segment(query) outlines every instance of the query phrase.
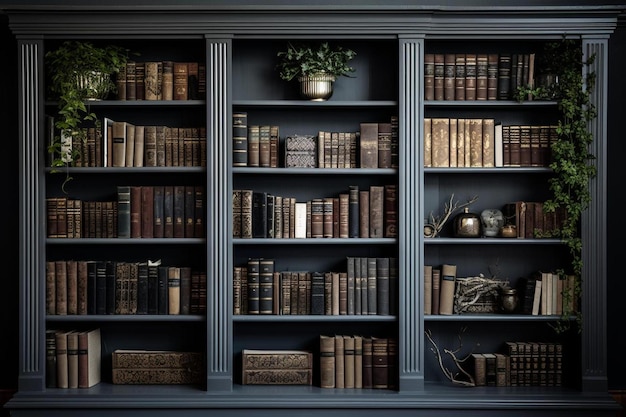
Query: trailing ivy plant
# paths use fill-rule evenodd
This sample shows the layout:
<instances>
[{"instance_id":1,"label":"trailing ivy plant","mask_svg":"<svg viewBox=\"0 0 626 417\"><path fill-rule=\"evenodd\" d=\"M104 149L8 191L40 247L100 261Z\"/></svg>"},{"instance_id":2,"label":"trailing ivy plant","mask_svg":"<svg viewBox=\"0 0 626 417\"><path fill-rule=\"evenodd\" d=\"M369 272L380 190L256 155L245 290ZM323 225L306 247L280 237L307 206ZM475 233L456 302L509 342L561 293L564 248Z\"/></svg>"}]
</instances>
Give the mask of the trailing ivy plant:
<instances>
[{"instance_id":1,"label":"trailing ivy plant","mask_svg":"<svg viewBox=\"0 0 626 417\"><path fill-rule=\"evenodd\" d=\"M88 100L94 98L105 98L108 93L116 92L116 85L111 77L125 67L128 57L128 50L115 45L97 46L90 42L84 41L65 41L58 48L48 51L45 56L45 61L49 82L48 89L50 96L58 101L58 112L54 119L56 130L54 140L48 145L48 151L52 156L51 166L54 173L65 167L66 177L62 185L63 191L68 181L72 179L67 169L80 156L78 151L70 146L71 142L76 141L86 142L86 130L83 126L83 122L93 123L98 129L100 124L95 114L89 109ZM80 82L96 74L98 83Z\"/></svg>"},{"instance_id":2,"label":"trailing ivy plant","mask_svg":"<svg viewBox=\"0 0 626 417\"><path fill-rule=\"evenodd\" d=\"M574 274L577 279L572 297L577 300L581 292L582 268L582 241L580 235L580 225L582 214L591 200L589 181L596 176L596 167L590 163L596 157L588 151L594 137L588 128L588 123L596 118L597 112L591 100L591 93L595 87L596 77L595 72L585 70L594 62L595 54L584 60L580 41L569 39L546 43L540 65L552 72L558 77L557 82L552 85L533 88L528 86L518 87L516 97L519 102L528 98L556 100L560 116L556 130L557 138L551 144L552 157L550 167L555 174L549 180L549 188L553 196L543 203L546 212L553 212L560 208L566 211L565 219L552 237L560 238L568 247L572 258L571 271L561 269L557 271L562 279L567 274ZM571 327L570 315L576 314L579 332L581 328L581 312L571 310L573 300L565 299L563 305L568 307L562 312L562 319L554 326L557 331L565 331ZM549 237L542 233L539 237Z\"/></svg>"}]
</instances>

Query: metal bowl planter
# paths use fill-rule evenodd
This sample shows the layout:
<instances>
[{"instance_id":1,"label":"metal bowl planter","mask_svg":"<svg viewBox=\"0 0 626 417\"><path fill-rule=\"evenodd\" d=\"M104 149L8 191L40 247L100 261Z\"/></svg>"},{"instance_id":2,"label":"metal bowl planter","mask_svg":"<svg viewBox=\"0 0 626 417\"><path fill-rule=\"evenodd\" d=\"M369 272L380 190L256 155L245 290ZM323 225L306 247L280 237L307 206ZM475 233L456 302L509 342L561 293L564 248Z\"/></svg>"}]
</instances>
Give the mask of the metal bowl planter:
<instances>
[{"instance_id":1,"label":"metal bowl planter","mask_svg":"<svg viewBox=\"0 0 626 417\"><path fill-rule=\"evenodd\" d=\"M333 93L333 84L336 78L335 76L322 73L313 75L297 77L300 84L300 92L302 97L314 101L324 101L329 99Z\"/></svg>"}]
</instances>

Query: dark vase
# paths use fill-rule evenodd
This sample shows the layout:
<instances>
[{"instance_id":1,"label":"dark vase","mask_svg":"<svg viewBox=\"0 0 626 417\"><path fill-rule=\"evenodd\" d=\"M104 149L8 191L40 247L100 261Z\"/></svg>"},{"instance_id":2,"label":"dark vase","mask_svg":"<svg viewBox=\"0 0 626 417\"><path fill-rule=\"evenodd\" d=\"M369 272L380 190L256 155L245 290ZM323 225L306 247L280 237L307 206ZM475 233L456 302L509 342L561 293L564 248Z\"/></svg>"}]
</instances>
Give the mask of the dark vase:
<instances>
[{"instance_id":1,"label":"dark vase","mask_svg":"<svg viewBox=\"0 0 626 417\"><path fill-rule=\"evenodd\" d=\"M470 212L468 207L465 207L463 212L456 215L454 219L454 237L472 238L481 237L481 220L479 216L475 213Z\"/></svg>"}]
</instances>

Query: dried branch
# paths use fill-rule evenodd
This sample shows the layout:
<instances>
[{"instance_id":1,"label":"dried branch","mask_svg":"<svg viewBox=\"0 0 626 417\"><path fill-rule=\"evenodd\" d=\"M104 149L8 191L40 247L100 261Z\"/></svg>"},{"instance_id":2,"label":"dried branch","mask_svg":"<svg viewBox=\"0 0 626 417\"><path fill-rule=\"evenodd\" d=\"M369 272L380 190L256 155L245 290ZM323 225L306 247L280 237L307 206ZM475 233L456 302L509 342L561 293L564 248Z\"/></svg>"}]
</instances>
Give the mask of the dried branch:
<instances>
[{"instance_id":1,"label":"dried branch","mask_svg":"<svg viewBox=\"0 0 626 417\"><path fill-rule=\"evenodd\" d=\"M440 367L445 376L454 384L469 387L475 386L475 382L473 376L464 369L461 364L466 361L471 357L471 352L462 358L457 358L457 353L460 352L463 346L462 339L462 334L467 329L464 327L458 335L459 346L453 350L446 348L443 349L443 353L451 358L457 370L450 370L444 363L444 356L432 337L432 334L430 330L425 330L425 335L433 346L431 350L435 356ZM467 379L459 379L462 375Z\"/></svg>"},{"instance_id":2,"label":"dried branch","mask_svg":"<svg viewBox=\"0 0 626 417\"><path fill-rule=\"evenodd\" d=\"M444 226L451 216L458 210L470 205L478 200L478 196L474 196L461 205L458 201L454 201L454 192L450 197L449 201L444 204L444 212L443 216L436 216L431 212L429 215L429 222L427 225L431 233L428 237L435 237L439 235Z\"/></svg>"}]
</instances>

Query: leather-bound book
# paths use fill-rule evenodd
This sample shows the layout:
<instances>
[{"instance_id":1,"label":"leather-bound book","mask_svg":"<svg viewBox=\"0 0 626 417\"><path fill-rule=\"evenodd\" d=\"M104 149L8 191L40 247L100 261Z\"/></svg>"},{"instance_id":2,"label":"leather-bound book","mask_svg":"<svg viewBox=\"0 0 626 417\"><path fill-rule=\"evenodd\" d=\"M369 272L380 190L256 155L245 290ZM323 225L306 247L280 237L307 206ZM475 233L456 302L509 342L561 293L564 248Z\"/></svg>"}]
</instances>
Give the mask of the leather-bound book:
<instances>
[{"instance_id":1,"label":"leather-bound book","mask_svg":"<svg viewBox=\"0 0 626 417\"><path fill-rule=\"evenodd\" d=\"M391 168L392 162L391 163L392 151L391 149L392 139L391 135L392 133L391 123L387 123L380 122L378 125L378 168Z\"/></svg>"},{"instance_id":2,"label":"leather-bound book","mask_svg":"<svg viewBox=\"0 0 626 417\"><path fill-rule=\"evenodd\" d=\"M424 56L424 100L434 100L434 82L435 72L434 53L425 53Z\"/></svg>"},{"instance_id":3,"label":"leather-bound book","mask_svg":"<svg viewBox=\"0 0 626 417\"><path fill-rule=\"evenodd\" d=\"M180 267L169 266L168 269L168 314L173 315L180 315Z\"/></svg>"},{"instance_id":4,"label":"leather-bound book","mask_svg":"<svg viewBox=\"0 0 626 417\"><path fill-rule=\"evenodd\" d=\"M67 354L68 376L68 388L78 388L79 370L79 363L78 352L79 348L78 343L78 334L76 331L72 331L67 334Z\"/></svg>"},{"instance_id":5,"label":"leather-bound book","mask_svg":"<svg viewBox=\"0 0 626 417\"><path fill-rule=\"evenodd\" d=\"M444 100L455 100L455 81L456 73L455 69L456 59L456 55L453 53L445 53L444 56Z\"/></svg>"},{"instance_id":6,"label":"leather-bound book","mask_svg":"<svg viewBox=\"0 0 626 417\"><path fill-rule=\"evenodd\" d=\"M55 310L57 315L67 315L67 265L66 261L61 260L55 262L55 301L56 305Z\"/></svg>"},{"instance_id":7,"label":"leather-bound book","mask_svg":"<svg viewBox=\"0 0 626 417\"><path fill-rule=\"evenodd\" d=\"M465 100L465 63L465 54L461 53L457 53L455 56L455 100Z\"/></svg>"},{"instance_id":8,"label":"leather-bound book","mask_svg":"<svg viewBox=\"0 0 626 417\"><path fill-rule=\"evenodd\" d=\"M188 100L188 62L173 62L173 100Z\"/></svg>"},{"instance_id":9,"label":"leather-bound book","mask_svg":"<svg viewBox=\"0 0 626 417\"><path fill-rule=\"evenodd\" d=\"M387 347L388 343L387 338L376 337L372 337L372 388L379 389L388 389L389 372L388 353Z\"/></svg>"},{"instance_id":10,"label":"leather-bound book","mask_svg":"<svg viewBox=\"0 0 626 417\"><path fill-rule=\"evenodd\" d=\"M477 90L477 55L469 53L470 54L466 54L465 63L466 72L465 87L465 99L469 101L476 100Z\"/></svg>"},{"instance_id":11,"label":"leather-bound book","mask_svg":"<svg viewBox=\"0 0 626 417\"><path fill-rule=\"evenodd\" d=\"M445 80L445 54L441 53L434 53L434 100L440 101L444 100L445 96L444 88Z\"/></svg>"},{"instance_id":12,"label":"leather-bound book","mask_svg":"<svg viewBox=\"0 0 626 417\"><path fill-rule=\"evenodd\" d=\"M439 314L444 315L451 315L454 311L454 297L456 277L456 265L444 264L441 269L441 282L440 291Z\"/></svg>"},{"instance_id":13,"label":"leather-bound book","mask_svg":"<svg viewBox=\"0 0 626 417\"><path fill-rule=\"evenodd\" d=\"M476 100L484 101L488 99L488 54L478 53L476 59Z\"/></svg>"},{"instance_id":14,"label":"leather-bound book","mask_svg":"<svg viewBox=\"0 0 626 417\"><path fill-rule=\"evenodd\" d=\"M378 123L374 122L364 122L360 124L360 168L378 168Z\"/></svg>"},{"instance_id":15,"label":"leather-bound book","mask_svg":"<svg viewBox=\"0 0 626 417\"><path fill-rule=\"evenodd\" d=\"M320 388L335 388L335 338L332 336L320 335Z\"/></svg>"},{"instance_id":16,"label":"leather-bound book","mask_svg":"<svg viewBox=\"0 0 626 417\"><path fill-rule=\"evenodd\" d=\"M97 384L101 381L101 334L99 328L89 330L78 333L78 388L89 388Z\"/></svg>"},{"instance_id":17,"label":"leather-bound book","mask_svg":"<svg viewBox=\"0 0 626 417\"><path fill-rule=\"evenodd\" d=\"M161 100L173 100L174 86L174 77L173 70L174 62L166 60L162 64L162 71L161 94Z\"/></svg>"},{"instance_id":18,"label":"leather-bound book","mask_svg":"<svg viewBox=\"0 0 626 417\"><path fill-rule=\"evenodd\" d=\"M58 331L55 333L56 347L57 378L57 388L69 388L69 372L68 363L67 346L67 336L68 332L62 331Z\"/></svg>"}]
</instances>

